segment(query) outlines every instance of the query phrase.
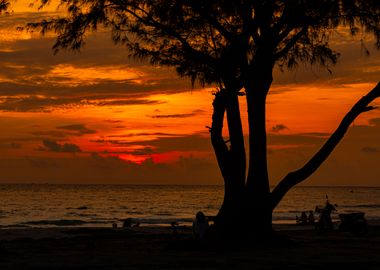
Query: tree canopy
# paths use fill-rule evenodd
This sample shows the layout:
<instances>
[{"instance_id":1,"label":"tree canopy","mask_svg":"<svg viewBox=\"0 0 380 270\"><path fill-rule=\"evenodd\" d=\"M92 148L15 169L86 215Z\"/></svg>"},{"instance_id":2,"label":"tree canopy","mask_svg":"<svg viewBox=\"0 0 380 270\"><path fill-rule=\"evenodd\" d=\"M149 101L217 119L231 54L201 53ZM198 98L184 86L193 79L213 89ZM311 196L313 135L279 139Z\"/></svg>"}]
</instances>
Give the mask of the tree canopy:
<instances>
[{"instance_id":1,"label":"tree canopy","mask_svg":"<svg viewBox=\"0 0 380 270\"><path fill-rule=\"evenodd\" d=\"M76 50L83 46L87 32L96 30L101 26L110 28L114 42L126 45L134 57L148 58L153 64L174 66L179 74L191 78L193 82L197 80L202 83L220 82L225 73L235 77L249 76L250 68L260 54L261 50L270 51L272 58L267 60L282 67L293 68L302 62L317 63L326 66L336 63L339 54L332 50L329 42L331 35L337 28L347 27L352 35L364 32L373 34L378 48L380 47L380 29L379 24L380 2L375 0L291 0L280 1L208 0L197 1L187 0L147 0L143 1L129 0L62 0L61 4L67 7L67 16L52 19L29 25L29 27L41 27L43 33L52 29L58 34L54 49L68 48Z\"/></svg>"}]
</instances>

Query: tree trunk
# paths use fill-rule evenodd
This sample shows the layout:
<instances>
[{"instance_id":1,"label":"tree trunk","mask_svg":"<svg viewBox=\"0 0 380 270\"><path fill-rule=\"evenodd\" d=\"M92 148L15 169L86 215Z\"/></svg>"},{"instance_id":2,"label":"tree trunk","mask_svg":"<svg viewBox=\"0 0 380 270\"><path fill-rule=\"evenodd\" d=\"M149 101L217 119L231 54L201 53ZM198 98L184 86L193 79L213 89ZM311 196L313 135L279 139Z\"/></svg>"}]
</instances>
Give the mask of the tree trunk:
<instances>
[{"instance_id":1,"label":"tree trunk","mask_svg":"<svg viewBox=\"0 0 380 270\"><path fill-rule=\"evenodd\" d=\"M215 221L215 224L220 234L227 236L228 232L232 232L236 231L236 221L241 220L244 216L243 212L246 162L243 133L242 128L238 97L238 90L233 88L228 89L223 89L215 94L215 98L213 104L214 110L212 119L211 136L212 144L217 158L218 164L223 176L225 189L223 202ZM222 135L224 115L226 111L230 138L226 143ZM229 142L230 147L226 146Z\"/></svg>"},{"instance_id":2,"label":"tree trunk","mask_svg":"<svg viewBox=\"0 0 380 270\"><path fill-rule=\"evenodd\" d=\"M256 76L252 78L253 82L251 85L246 87L249 128L249 167L246 186L246 205L247 217L246 222L249 230L253 231L253 235L267 238L272 231L272 217L271 198L267 167L267 149L266 126L266 97L272 81L272 77L265 74L256 71ZM269 80L263 80L266 75Z\"/></svg>"},{"instance_id":3,"label":"tree trunk","mask_svg":"<svg viewBox=\"0 0 380 270\"><path fill-rule=\"evenodd\" d=\"M246 158L237 92L234 88L222 90L216 94L213 104L214 108L213 123L211 130L211 137L214 149L225 183L225 189L224 200L215 223L220 233L228 237L231 233L235 236L239 235L247 239L260 238L267 239L272 232L272 206L267 167L266 119L266 97L272 82L272 68L271 64L266 63L249 74L254 74L245 86L248 111L249 131L249 168L247 180L245 175L246 169ZM230 139L229 149L222 137L223 119L226 110Z\"/></svg>"}]
</instances>

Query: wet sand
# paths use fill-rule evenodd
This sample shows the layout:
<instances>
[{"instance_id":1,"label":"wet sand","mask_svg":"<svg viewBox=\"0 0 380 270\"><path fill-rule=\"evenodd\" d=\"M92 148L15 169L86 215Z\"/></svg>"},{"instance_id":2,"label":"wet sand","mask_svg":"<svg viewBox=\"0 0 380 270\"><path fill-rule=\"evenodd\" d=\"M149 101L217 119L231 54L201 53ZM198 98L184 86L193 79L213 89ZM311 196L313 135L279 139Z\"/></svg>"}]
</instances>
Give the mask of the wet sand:
<instances>
[{"instance_id":1,"label":"wet sand","mask_svg":"<svg viewBox=\"0 0 380 270\"><path fill-rule=\"evenodd\" d=\"M270 245L258 245L250 247L242 248L237 245L231 247L219 246L207 247L192 241L191 228L185 226L179 227L177 238L170 227L140 227L127 229L97 228L34 228L0 229L0 269L152 269L323 269L380 269L380 224L370 224L368 235L356 236L347 232L336 231L319 234L309 226L287 225L275 225L276 234L283 240Z\"/></svg>"}]
</instances>

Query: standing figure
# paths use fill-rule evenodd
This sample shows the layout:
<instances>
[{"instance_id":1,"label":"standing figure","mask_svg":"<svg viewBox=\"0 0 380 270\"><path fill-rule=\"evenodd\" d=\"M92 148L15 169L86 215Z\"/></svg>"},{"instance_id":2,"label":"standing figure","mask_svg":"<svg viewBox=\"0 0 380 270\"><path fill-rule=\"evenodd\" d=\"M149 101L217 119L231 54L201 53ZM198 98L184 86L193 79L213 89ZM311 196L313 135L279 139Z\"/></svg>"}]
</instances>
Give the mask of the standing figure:
<instances>
[{"instance_id":1,"label":"standing figure","mask_svg":"<svg viewBox=\"0 0 380 270\"><path fill-rule=\"evenodd\" d=\"M324 222L325 228L327 228L329 230L333 230L333 225L331 217L331 213L332 211L336 211L336 209L334 205L330 203L328 199L326 199L326 203L324 208L322 211L322 217Z\"/></svg>"},{"instance_id":2,"label":"standing figure","mask_svg":"<svg viewBox=\"0 0 380 270\"><path fill-rule=\"evenodd\" d=\"M306 225L307 223L307 216L305 211L302 211L301 216L301 223L302 225Z\"/></svg>"},{"instance_id":3,"label":"standing figure","mask_svg":"<svg viewBox=\"0 0 380 270\"><path fill-rule=\"evenodd\" d=\"M309 211L308 220L308 224L313 225L314 225L315 221L314 215L312 210Z\"/></svg>"}]
</instances>

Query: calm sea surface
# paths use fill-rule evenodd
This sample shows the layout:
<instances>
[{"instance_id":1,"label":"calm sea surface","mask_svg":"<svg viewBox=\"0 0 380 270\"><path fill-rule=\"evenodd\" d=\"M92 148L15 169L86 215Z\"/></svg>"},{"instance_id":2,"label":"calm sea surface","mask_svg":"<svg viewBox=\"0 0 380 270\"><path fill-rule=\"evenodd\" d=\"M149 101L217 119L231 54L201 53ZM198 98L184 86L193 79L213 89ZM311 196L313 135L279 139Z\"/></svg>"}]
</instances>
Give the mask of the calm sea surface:
<instances>
[{"instance_id":1,"label":"calm sea surface","mask_svg":"<svg viewBox=\"0 0 380 270\"><path fill-rule=\"evenodd\" d=\"M207 215L215 215L220 207L223 196L223 186L212 186L120 185L40 185L34 184L16 185L12 184L8 185L2 184L0 188L0 228L29 226L34 227L69 226L91 226L110 227L112 222L117 222L121 227L123 218L134 218L143 225L156 224L168 224L172 221L178 221L182 224L190 223L196 212L200 210ZM280 204L275 210L273 217L273 223L295 223L295 216L306 210L314 210L316 205L323 205L327 194L330 202L338 205L337 212L333 214L333 218L337 219L339 213L362 211L368 220L380 220L380 187L296 187L288 193Z\"/></svg>"}]
</instances>

